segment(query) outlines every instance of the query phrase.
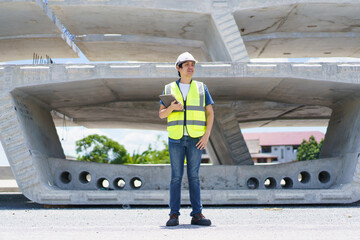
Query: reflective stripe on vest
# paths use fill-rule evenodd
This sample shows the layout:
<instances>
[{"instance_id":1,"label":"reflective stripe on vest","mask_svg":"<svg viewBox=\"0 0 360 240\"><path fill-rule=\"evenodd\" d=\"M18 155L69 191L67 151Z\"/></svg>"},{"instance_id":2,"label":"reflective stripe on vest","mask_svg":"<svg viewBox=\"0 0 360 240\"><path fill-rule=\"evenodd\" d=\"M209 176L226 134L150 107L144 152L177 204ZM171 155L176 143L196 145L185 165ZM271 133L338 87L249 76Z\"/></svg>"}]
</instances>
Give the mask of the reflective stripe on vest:
<instances>
[{"instance_id":1,"label":"reflective stripe on vest","mask_svg":"<svg viewBox=\"0 0 360 240\"><path fill-rule=\"evenodd\" d=\"M205 133L206 129L205 97L204 87L203 83L192 80L186 102L186 126L188 134L193 138L200 137ZM184 130L184 112L172 112L167 119L168 122L167 129L169 133L169 137L173 139L178 139L182 138ZM165 86L165 94L173 94L179 102L180 102L184 105L183 97L179 88L175 81Z\"/></svg>"}]
</instances>

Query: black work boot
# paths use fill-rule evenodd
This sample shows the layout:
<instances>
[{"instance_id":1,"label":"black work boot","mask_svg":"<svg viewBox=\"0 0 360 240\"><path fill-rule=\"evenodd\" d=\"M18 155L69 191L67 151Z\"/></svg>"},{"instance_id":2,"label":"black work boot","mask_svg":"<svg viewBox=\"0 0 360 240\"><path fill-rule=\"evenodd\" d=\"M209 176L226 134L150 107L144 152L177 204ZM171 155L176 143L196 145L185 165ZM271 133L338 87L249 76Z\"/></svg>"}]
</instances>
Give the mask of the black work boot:
<instances>
[{"instance_id":1,"label":"black work boot","mask_svg":"<svg viewBox=\"0 0 360 240\"><path fill-rule=\"evenodd\" d=\"M172 214L171 213L170 218L166 223L166 226L175 226L179 225L178 215L176 214Z\"/></svg>"},{"instance_id":2,"label":"black work boot","mask_svg":"<svg viewBox=\"0 0 360 240\"><path fill-rule=\"evenodd\" d=\"M194 215L193 216L191 222L192 225L196 225L209 226L211 225L211 221L210 220L205 218L205 217L202 213L198 213Z\"/></svg>"}]
</instances>

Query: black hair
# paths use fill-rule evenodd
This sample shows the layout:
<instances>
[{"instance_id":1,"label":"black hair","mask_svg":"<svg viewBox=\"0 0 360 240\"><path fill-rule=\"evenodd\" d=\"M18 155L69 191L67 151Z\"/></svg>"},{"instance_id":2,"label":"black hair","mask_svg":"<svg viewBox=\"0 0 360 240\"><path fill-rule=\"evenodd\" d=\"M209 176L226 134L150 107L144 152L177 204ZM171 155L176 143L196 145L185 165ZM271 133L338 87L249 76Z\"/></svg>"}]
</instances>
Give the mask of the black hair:
<instances>
[{"instance_id":1,"label":"black hair","mask_svg":"<svg viewBox=\"0 0 360 240\"><path fill-rule=\"evenodd\" d=\"M176 66L179 66L179 68L182 68L183 63L181 63ZM179 70L178 72L178 76L181 77Z\"/></svg>"}]
</instances>

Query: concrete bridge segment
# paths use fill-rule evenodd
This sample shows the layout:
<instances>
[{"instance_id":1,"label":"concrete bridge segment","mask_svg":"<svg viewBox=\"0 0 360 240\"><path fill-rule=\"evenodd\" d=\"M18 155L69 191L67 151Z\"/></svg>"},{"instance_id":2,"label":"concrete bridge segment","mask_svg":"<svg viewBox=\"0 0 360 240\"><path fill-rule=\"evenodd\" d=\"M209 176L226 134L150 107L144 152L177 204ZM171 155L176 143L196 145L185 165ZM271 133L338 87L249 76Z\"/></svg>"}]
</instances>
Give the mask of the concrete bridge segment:
<instances>
[{"instance_id":1,"label":"concrete bridge segment","mask_svg":"<svg viewBox=\"0 0 360 240\"><path fill-rule=\"evenodd\" d=\"M98 119L105 112L108 118L99 123L117 122L117 109L129 101L135 103L149 101L157 105L157 94L166 81L170 81L174 73L173 66L165 63L138 64L138 68L135 72L132 62L117 65L105 64L35 66L7 66L1 68L2 96L1 100L2 114L0 120L2 142L20 189L27 196L37 202L55 204L166 204L168 197L167 184L169 177L169 166L112 166L66 160L51 115L51 110L65 115L77 124L83 124L81 116L87 116L86 120L97 126L91 118ZM207 67L216 63L201 63L197 65L196 78L204 82L210 87L214 84L214 100L235 108L238 101L251 101L253 97L258 102L278 101L291 106L298 104L302 106L314 104L333 109L321 159L312 161L266 166L250 166L246 161L248 153L241 144L241 132L236 133L237 124L231 125L236 116L230 112L231 107L216 109L221 116L217 121L223 124L222 130L215 130L212 147L220 162L230 164L239 163L239 165L204 166L201 171L204 203L211 204L321 203L351 202L359 200L359 193L357 189L358 159L357 133L352 127L357 125L358 113L352 108L358 104L359 86L356 82L359 77L359 64L315 64L320 70L309 79L306 71L298 71L298 67L305 68L313 68L312 63L307 66L288 63L271 64L237 63L221 63L227 70L214 72L214 68ZM231 101L222 90L226 91L224 84L217 84L222 78L230 82L234 96L239 96L239 100ZM132 95L140 97L131 101L128 95L119 94L125 87L131 95L136 86L144 86L142 94ZM131 117L144 125L147 118L155 125L165 125L156 117ZM264 89L252 88L255 81L272 87ZM332 134L339 135L344 134L342 146ZM220 143L222 151L218 150L216 141L222 137L226 140ZM240 139L238 147L231 146L236 140ZM287 91L297 89L297 96ZM222 157L224 153L231 154L229 158ZM311 84L315 89L309 90L307 84ZM97 111L89 111L89 107L101 110ZM188 202L188 196L184 195L184 202ZM234 163L227 161L233 156ZM101 111L103 103L107 107ZM339 112L345 105L345 110Z\"/></svg>"},{"instance_id":2,"label":"concrete bridge segment","mask_svg":"<svg viewBox=\"0 0 360 240\"><path fill-rule=\"evenodd\" d=\"M163 130L166 123L157 117L158 97L164 85L177 77L173 64L174 56L184 51L191 51L200 62L197 66L195 78L207 84L215 101L216 121L208 150L216 166L204 166L201 170L204 204L278 204L354 202L360 200L358 146L359 64L355 62L343 63L287 63L254 61L255 58L312 57L357 57L360 52L358 26L359 1L261 1L234 0L230 1L193 1L171 2L163 0L153 2L145 1L0 1L0 21L7 26L0 29L0 61L31 59L33 52L55 58L72 58L83 55L91 61L136 61L128 63L45 65L0 66L0 137L19 187L26 196L39 203L60 204L168 204L169 166L111 166L66 160L54 126L65 119L69 124L91 127L140 127ZM253 166L239 127L326 124L330 120L320 160L267 166ZM185 193L183 202L190 201ZM139 112L130 111L135 108L143 110Z\"/></svg>"}]
</instances>

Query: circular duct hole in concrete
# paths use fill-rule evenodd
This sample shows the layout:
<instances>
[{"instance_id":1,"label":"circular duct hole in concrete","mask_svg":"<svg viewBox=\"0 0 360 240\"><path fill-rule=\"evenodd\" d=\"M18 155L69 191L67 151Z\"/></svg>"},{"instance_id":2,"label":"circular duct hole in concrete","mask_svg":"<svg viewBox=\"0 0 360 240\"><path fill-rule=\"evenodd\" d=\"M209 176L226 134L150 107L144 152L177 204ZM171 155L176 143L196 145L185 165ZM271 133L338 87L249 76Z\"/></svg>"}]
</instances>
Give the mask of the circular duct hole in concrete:
<instances>
[{"instance_id":1,"label":"circular duct hole in concrete","mask_svg":"<svg viewBox=\"0 0 360 240\"><path fill-rule=\"evenodd\" d=\"M130 186L135 189L139 189L142 185L142 180L140 179L141 178L136 177L132 178L130 182Z\"/></svg>"},{"instance_id":2,"label":"circular duct hole in concrete","mask_svg":"<svg viewBox=\"0 0 360 240\"><path fill-rule=\"evenodd\" d=\"M265 188L270 189L275 188L276 186L276 180L274 178L270 177L266 179L265 178L264 184Z\"/></svg>"},{"instance_id":3,"label":"circular duct hole in concrete","mask_svg":"<svg viewBox=\"0 0 360 240\"><path fill-rule=\"evenodd\" d=\"M125 187L126 183L124 179L122 178L118 178L114 180L114 184L115 188L119 189L123 189Z\"/></svg>"},{"instance_id":4,"label":"circular duct hole in concrete","mask_svg":"<svg viewBox=\"0 0 360 240\"><path fill-rule=\"evenodd\" d=\"M304 171L303 171L299 173L298 177L298 181L305 184L306 182L307 184L310 180L310 174L308 172Z\"/></svg>"},{"instance_id":5,"label":"circular duct hole in concrete","mask_svg":"<svg viewBox=\"0 0 360 240\"><path fill-rule=\"evenodd\" d=\"M325 171L321 171L319 174L318 178L321 183L326 183L330 181L330 176L329 172Z\"/></svg>"},{"instance_id":6,"label":"circular duct hole in concrete","mask_svg":"<svg viewBox=\"0 0 360 240\"><path fill-rule=\"evenodd\" d=\"M85 171L84 171L80 173L79 177L79 181L84 184L89 183L91 180L91 174L89 172Z\"/></svg>"},{"instance_id":7,"label":"circular duct hole in concrete","mask_svg":"<svg viewBox=\"0 0 360 240\"><path fill-rule=\"evenodd\" d=\"M97 187L100 189L107 189L105 190L109 189L109 181L105 178L100 178L97 182Z\"/></svg>"},{"instance_id":8,"label":"circular duct hole in concrete","mask_svg":"<svg viewBox=\"0 0 360 240\"><path fill-rule=\"evenodd\" d=\"M287 177L286 177L282 179L280 183L280 184L282 188L288 189L293 187L293 182L291 178Z\"/></svg>"},{"instance_id":9,"label":"circular duct hole in concrete","mask_svg":"<svg viewBox=\"0 0 360 240\"><path fill-rule=\"evenodd\" d=\"M60 178L61 182L67 184L71 182L72 178L72 176L69 172L65 171L66 172L62 172L60 176Z\"/></svg>"},{"instance_id":10,"label":"circular duct hole in concrete","mask_svg":"<svg viewBox=\"0 0 360 240\"><path fill-rule=\"evenodd\" d=\"M248 179L247 183L247 187L250 189L254 189L258 188L259 184L259 182L257 178L251 177L253 178Z\"/></svg>"}]
</instances>

